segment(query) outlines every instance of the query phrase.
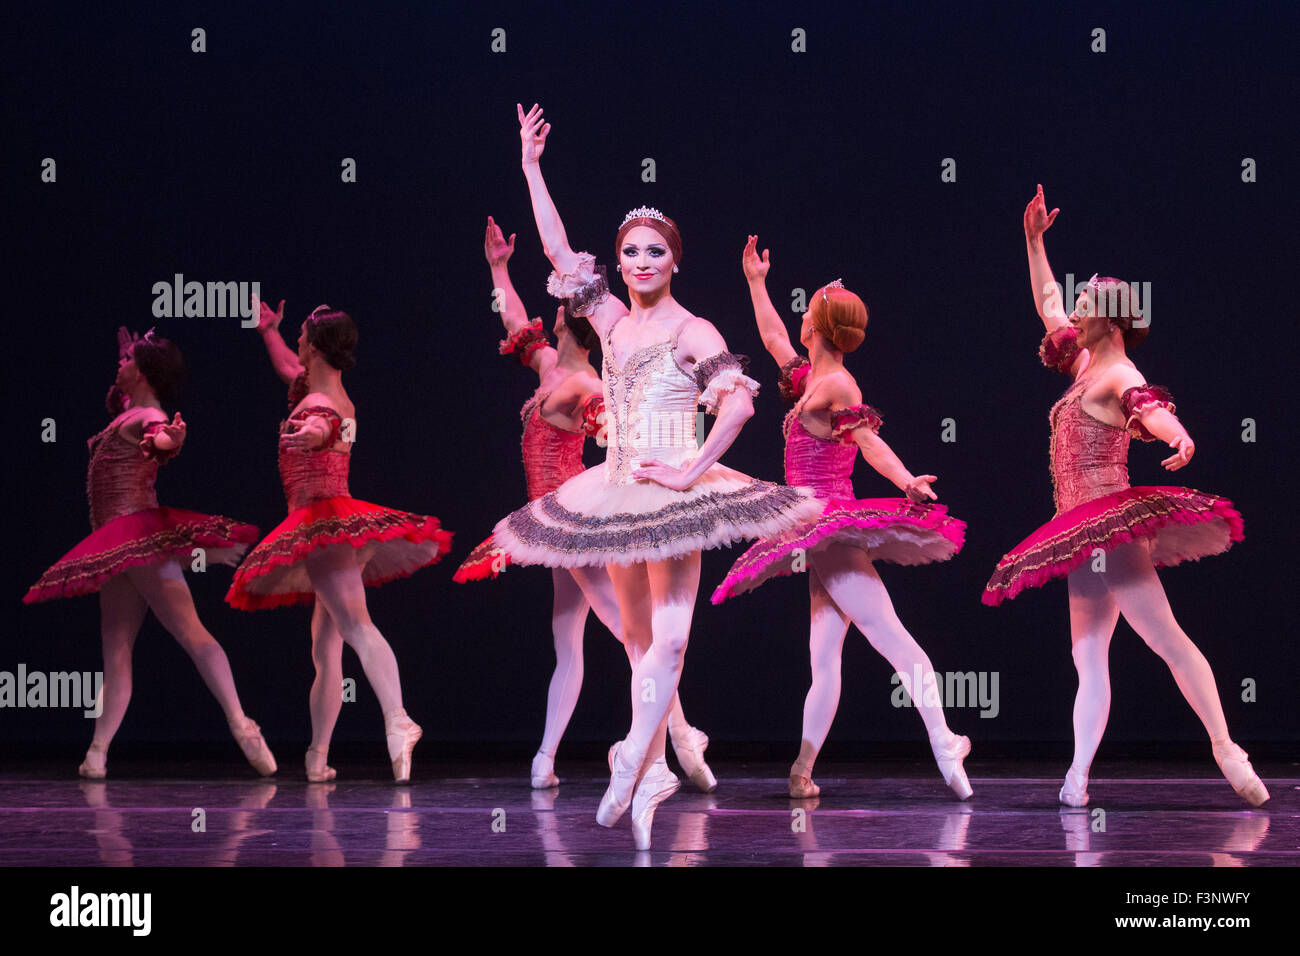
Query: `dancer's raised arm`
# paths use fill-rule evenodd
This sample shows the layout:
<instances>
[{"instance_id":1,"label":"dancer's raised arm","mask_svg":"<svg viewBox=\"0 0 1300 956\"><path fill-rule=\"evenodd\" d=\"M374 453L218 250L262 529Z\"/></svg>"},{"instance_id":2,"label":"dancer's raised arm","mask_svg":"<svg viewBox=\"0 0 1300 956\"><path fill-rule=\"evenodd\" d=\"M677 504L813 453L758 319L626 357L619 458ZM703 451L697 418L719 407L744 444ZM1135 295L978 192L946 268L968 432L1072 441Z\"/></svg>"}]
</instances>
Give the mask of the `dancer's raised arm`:
<instances>
[{"instance_id":1,"label":"dancer's raised arm","mask_svg":"<svg viewBox=\"0 0 1300 956\"><path fill-rule=\"evenodd\" d=\"M540 319L529 321L526 309L509 276L508 261L513 253L516 234L512 234L509 241L505 240L501 229L489 215L485 234L484 253L492 274L494 295L500 294L500 316L508 335L501 345L502 354L515 354L523 364L533 368L541 377L556 362L556 350L548 344Z\"/></svg>"},{"instance_id":2,"label":"dancer's raised arm","mask_svg":"<svg viewBox=\"0 0 1300 956\"><path fill-rule=\"evenodd\" d=\"M832 439L848 444L856 444L869 465L903 492L914 502L938 499L930 484L937 481L937 476L925 474L916 477L907 469L892 449L878 434L882 421L879 413L869 406L863 405L860 390L847 376L838 374L828 380L825 387L826 397L830 400Z\"/></svg>"},{"instance_id":3,"label":"dancer's raised arm","mask_svg":"<svg viewBox=\"0 0 1300 956\"><path fill-rule=\"evenodd\" d=\"M1039 184L1035 195L1027 205L1024 215L1024 225L1031 284L1036 308L1048 331L1052 331L1066 324L1067 318L1063 306L1060 286L1056 282L1046 255L1042 235L1051 225L1059 212L1059 208L1047 212L1042 186Z\"/></svg>"},{"instance_id":4,"label":"dancer's raised arm","mask_svg":"<svg viewBox=\"0 0 1300 956\"><path fill-rule=\"evenodd\" d=\"M262 338L276 374L287 384L292 383L304 370L296 354L284 341L278 329L283 317L285 301L281 300L276 310L272 310L266 303L258 299L259 315L258 331Z\"/></svg>"},{"instance_id":5,"label":"dancer's raised arm","mask_svg":"<svg viewBox=\"0 0 1300 956\"><path fill-rule=\"evenodd\" d=\"M760 257L757 251L757 235L750 235L742 255L742 267L748 283L756 321L764 346L778 365L783 366L797 356L791 342L786 328L771 300L766 288L765 279L770 266L769 259L769 250L765 249Z\"/></svg>"}]
</instances>

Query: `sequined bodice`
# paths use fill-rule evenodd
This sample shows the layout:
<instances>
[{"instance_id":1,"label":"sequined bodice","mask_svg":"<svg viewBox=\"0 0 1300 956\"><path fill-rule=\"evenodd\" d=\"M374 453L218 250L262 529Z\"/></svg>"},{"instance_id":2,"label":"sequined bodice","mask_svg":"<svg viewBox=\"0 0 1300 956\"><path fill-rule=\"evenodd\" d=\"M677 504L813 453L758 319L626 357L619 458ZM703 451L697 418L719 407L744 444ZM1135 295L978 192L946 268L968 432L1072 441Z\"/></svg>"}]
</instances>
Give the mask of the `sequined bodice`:
<instances>
[{"instance_id":1,"label":"sequined bodice","mask_svg":"<svg viewBox=\"0 0 1300 956\"><path fill-rule=\"evenodd\" d=\"M92 529L97 529L115 518L158 506L155 489L155 481L159 465L155 459L146 456L137 444L122 437L116 425L111 424L88 440L90 459L87 477L87 491Z\"/></svg>"},{"instance_id":2,"label":"sequined bodice","mask_svg":"<svg viewBox=\"0 0 1300 956\"><path fill-rule=\"evenodd\" d=\"M306 451L280 447L278 455L279 469L289 510L293 511L315 500L333 497L349 497L348 480L350 453L330 449ZM287 430L287 423L281 423L281 433Z\"/></svg>"},{"instance_id":3,"label":"sequined bodice","mask_svg":"<svg viewBox=\"0 0 1300 956\"><path fill-rule=\"evenodd\" d=\"M1129 477L1126 463L1130 436L1124 428L1099 421L1084 410L1081 403L1086 384L1080 379L1055 404L1050 413L1051 433L1050 458L1057 515L1085 502L1129 487Z\"/></svg>"},{"instance_id":4,"label":"sequined bodice","mask_svg":"<svg viewBox=\"0 0 1300 956\"><path fill-rule=\"evenodd\" d=\"M854 499L851 475L858 452L858 446L815 436L808 432L798 417L800 406L796 406L787 413L783 423L783 431L785 438L785 484L792 486L811 486L820 499Z\"/></svg>"},{"instance_id":5,"label":"sequined bodice","mask_svg":"<svg viewBox=\"0 0 1300 956\"><path fill-rule=\"evenodd\" d=\"M529 500L534 500L554 490L570 478L584 471L582 452L586 436L584 432L573 432L554 425L542 417L540 409L547 395L536 394L524 404L520 416L524 424L521 445Z\"/></svg>"},{"instance_id":6,"label":"sequined bodice","mask_svg":"<svg viewBox=\"0 0 1300 956\"><path fill-rule=\"evenodd\" d=\"M643 346L628 356L622 367L617 366L611 356L613 350L607 339L603 359L603 380L606 418L607 455L605 465L607 482L624 484L634 482L632 474L642 460L655 460L677 467L698 453L696 434L696 417L700 391L694 379L678 366L673 355L676 344L675 334L672 339Z\"/></svg>"}]
</instances>

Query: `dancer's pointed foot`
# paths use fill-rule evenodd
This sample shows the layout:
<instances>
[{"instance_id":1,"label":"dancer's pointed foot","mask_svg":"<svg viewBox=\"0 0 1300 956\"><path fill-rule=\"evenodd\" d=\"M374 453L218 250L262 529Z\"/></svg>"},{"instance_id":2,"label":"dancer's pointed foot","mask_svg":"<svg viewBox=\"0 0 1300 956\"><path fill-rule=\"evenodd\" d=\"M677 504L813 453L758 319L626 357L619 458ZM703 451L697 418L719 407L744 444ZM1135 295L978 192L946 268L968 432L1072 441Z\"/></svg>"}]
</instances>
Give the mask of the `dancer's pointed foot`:
<instances>
[{"instance_id":1,"label":"dancer's pointed foot","mask_svg":"<svg viewBox=\"0 0 1300 956\"><path fill-rule=\"evenodd\" d=\"M531 785L533 789L542 790L557 787L560 781L554 772L554 761L552 756L539 751L533 759L531 767Z\"/></svg>"},{"instance_id":2,"label":"dancer's pointed foot","mask_svg":"<svg viewBox=\"0 0 1300 956\"><path fill-rule=\"evenodd\" d=\"M415 745L422 736L422 728L411 720L404 709L399 709L385 716L385 729L389 754L395 782L402 783L409 782L412 752Z\"/></svg>"},{"instance_id":3,"label":"dancer's pointed foot","mask_svg":"<svg viewBox=\"0 0 1300 956\"><path fill-rule=\"evenodd\" d=\"M967 800L973 792L963 766L963 761L970 752L971 746L969 738L952 733L949 729L944 728L937 733L930 736L932 751L944 780L960 800Z\"/></svg>"},{"instance_id":4,"label":"dancer's pointed foot","mask_svg":"<svg viewBox=\"0 0 1300 956\"><path fill-rule=\"evenodd\" d=\"M1214 756L1224 776L1240 796L1253 806L1258 807L1269 800L1270 796L1265 786L1254 770L1248 759L1248 754L1235 743L1213 747Z\"/></svg>"},{"instance_id":5,"label":"dancer's pointed foot","mask_svg":"<svg viewBox=\"0 0 1300 956\"><path fill-rule=\"evenodd\" d=\"M1058 797L1061 804L1073 807L1082 807L1087 805L1089 801L1089 796L1087 792L1088 776L1088 769L1081 770L1072 765L1067 772L1063 785L1060 790Z\"/></svg>"},{"instance_id":6,"label":"dancer's pointed foot","mask_svg":"<svg viewBox=\"0 0 1300 956\"><path fill-rule=\"evenodd\" d=\"M239 721L229 724L232 733L249 763L263 776L270 776L276 772L277 764L262 735L259 727L252 719L245 716Z\"/></svg>"},{"instance_id":7,"label":"dancer's pointed foot","mask_svg":"<svg viewBox=\"0 0 1300 956\"><path fill-rule=\"evenodd\" d=\"M78 768L79 776L90 779L102 779L106 777L106 747L102 745L92 742L82 762Z\"/></svg>"},{"instance_id":8,"label":"dancer's pointed foot","mask_svg":"<svg viewBox=\"0 0 1300 956\"><path fill-rule=\"evenodd\" d=\"M309 748L305 757L306 775L309 782L321 783L333 780L337 774L335 769L327 765L327 749L319 748Z\"/></svg>"},{"instance_id":9,"label":"dancer's pointed foot","mask_svg":"<svg viewBox=\"0 0 1300 956\"><path fill-rule=\"evenodd\" d=\"M680 788L680 780L669 769L665 760L662 756L648 768L638 784L632 800L632 826L636 850L649 850L651 845L651 831L655 811L660 804Z\"/></svg>"},{"instance_id":10,"label":"dancer's pointed foot","mask_svg":"<svg viewBox=\"0 0 1300 956\"><path fill-rule=\"evenodd\" d=\"M608 787L600 802L596 817L598 824L611 828L629 808L645 756L625 739L615 744L610 751L611 779Z\"/></svg>"},{"instance_id":11,"label":"dancer's pointed foot","mask_svg":"<svg viewBox=\"0 0 1300 956\"><path fill-rule=\"evenodd\" d=\"M792 799L809 799L817 797L820 793L820 787L811 780L811 768L803 765L797 761L790 767L789 782L789 794Z\"/></svg>"},{"instance_id":12,"label":"dancer's pointed foot","mask_svg":"<svg viewBox=\"0 0 1300 956\"><path fill-rule=\"evenodd\" d=\"M694 785L702 792L711 792L717 787L717 780L703 757L710 740L704 732L695 727L689 727L680 740L672 736L672 746L682 768Z\"/></svg>"}]
</instances>

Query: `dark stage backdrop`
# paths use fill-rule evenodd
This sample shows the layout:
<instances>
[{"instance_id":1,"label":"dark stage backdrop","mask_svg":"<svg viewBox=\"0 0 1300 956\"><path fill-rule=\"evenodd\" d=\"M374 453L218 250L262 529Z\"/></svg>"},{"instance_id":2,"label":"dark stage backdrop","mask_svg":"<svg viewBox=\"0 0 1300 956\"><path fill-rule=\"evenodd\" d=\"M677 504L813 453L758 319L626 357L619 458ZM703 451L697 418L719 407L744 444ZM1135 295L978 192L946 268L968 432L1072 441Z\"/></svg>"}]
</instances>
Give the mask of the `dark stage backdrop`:
<instances>
[{"instance_id":1,"label":"dark stage backdrop","mask_svg":"<svg viewBox=\"0 0 1300 956\"><path fill-rule=\"evenodd\" d=\"M532 373L502 359L481 242L487 214L520 237L510 269L529 310L554 317L520 163L515 103L541 102L553 127L542 166L574 246L610 261L615 230L628 208L649 203L676 218L685 241L673 295L751 357L764 391L725 464L762 478L781 479L781 404L754 326L739 257L748 232L773 252L769 286L779 306L839 275L872 311L866 344L846 362L886 421L883 435L913 471L937 473L940 498L970 526L964 552L938 567L879 567L900 616L941 670L998 675L998 715L954 708L949 722L978 741L1068 740L1074 684L1063 582L991 610L978 599L997 558L1052 514L1046 412L1068 382L1041 367L1020 217L1038 182L1061 213L1046 242L1057 277L1111 274L1152 285L1152 336L1133 356L1149 381L1170 387L1198 448L1193 465L1171 477L1159 467L1165 447L1133 443L1134 484L1180 483L1232 497L1246 519L1246 540L1226 554L1162 573L1174 611L1215 667L1233 735L1245 743L1296 739L1293 498L1297 156L1294 6L906 3L795 8L758 5L351 5L343 12L312 3L237 14L220 5L52 6L12 21L5 82L9 321L5 416L9 467L0 670L99 670L97 599L20 605L24 589L86 532L85 439L105 424L103 397L115 374L115 327L156 328L182 345L189 367L186 450L159 474L161 502L274 526L285 514L274 455L285 395L255 334L230 318L154 319L152 285L178 274L201 281L259 281L266 300L287 299L287 335L321 301L347 309L360 323L359 365L345 377L360 417L350 488L358 498L438 516L457 537L449 560L368 594L373 617L397 650L409 708L433 740L533 743L539 738L551 658L549 571L516 567L496 582L453 585L451 571L502 515L524 502L517 410L536 384ZM719 740L798 740L807 676L807 583L783 579L719 608L706 599L741 549L708 552L681 692L689 718ZM309 609L240 613L223 604L230 568L188 576L199 614L229 653L244 704L274 741L308 739ZM136 695L118 742L226 740L221 714L180 649L151 618L136 645ZM1113 645L1111 741L1203 739L1164 664L1121 622ZM915 713L891 706L890 668L854 630L844 650L844 697L831 740L915 740L922 727ZM586 685L567 740L611 740L628 722L627 666L618 646L593 618L587 629ZM90 724L74 710L1 710L0 746L85 742ZM351 651L344 672L359 681L359 702L345 706L336 740L375 742L381 715ZM857 493L888 496L894 489L859 461ZM57 182L40 181L44 158L57 161ZM191 52L193 28L206 30L206 53ZM45 418L57 421L57 442L40 440ZM340 181L345 158L356 160L356 183ZM940 440L945 418L955 419L956 442ZM493 29L505 30L506 52L492 52ZM1106 52L1091 52L1096 27L1105 29ZM806 30L806 52L793 52L793 30ZM642 181L643 159L655 160L656 182ZM1243 681L1255 681L1257 702L1242 702Z\"/></svg>"}]
</instances>

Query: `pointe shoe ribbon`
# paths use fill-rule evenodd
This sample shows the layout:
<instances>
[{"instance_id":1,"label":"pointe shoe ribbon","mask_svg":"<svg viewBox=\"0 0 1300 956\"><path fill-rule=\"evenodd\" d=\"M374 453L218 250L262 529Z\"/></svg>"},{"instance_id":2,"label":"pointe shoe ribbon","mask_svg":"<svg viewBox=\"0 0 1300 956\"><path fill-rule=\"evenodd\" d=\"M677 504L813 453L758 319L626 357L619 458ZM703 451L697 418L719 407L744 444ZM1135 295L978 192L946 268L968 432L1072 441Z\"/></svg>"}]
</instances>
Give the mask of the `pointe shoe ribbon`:
<instances>
[{"instance_id":1,"label":"pointe shoe ribbon","mask_svg":"<svg viewBox=\"0 0 1300 956\"><path fill-rule=\"evenodd\" d=\"M409 782L413 748L422 736L422 728L409 718L404 708L385 715L385 729L395 782L404 783Z\"/></svg>"},{"instance_id":2,"label":"pointe shoe ribbon","mask_svg":"<svg viewBox=\"0 0 1300 956\"><path fill-rule=\"evenodd\" d=\"M538 790L543 790L558 787L560 781L554 772L554 758L540 751L534 756L531 766L531 788Z\"/></svg>"},{"instance_id":3,"label":"pointe shoe ribbon","mask_svg":"<svg viewBox=\"0 0 1300 956\"><path fill-rule=\"evenodd\" d=\"M933 753L943 778L960 800L969 799L973 792L962 763L971 750L971 744L968 737L954 734L948 729L938 735L932 735L930 739Z\"/></svg>"},{"instance_id":4,"label":"pointe shoe ribbon","mask_svg":"<svg viewBox=\"0 0 1300 956\"><path fill-rule=\"evenodd\" d=\"M106 748L93 742L89 748L82 763L78 767L79 776L89 779L102 779L106 777ZM92 760L92 754L97 755L97 759Z\"/></svg>"},{"instance_id":5,"label":"pointe shoe ribbon","mask_svg":"<svg viewBox=\"0 0 1300 956\"><path fill-rule=\"evenodd\" d=\"M644 755L625 739L615 744L610 751L611 776L610 783L599 805L596 818L600 826L613 827L628 809L632 801L634 789L640 776Z\"/></svg>"},{"instance_id":6,"label":"pointe shoe ribbon","mask_svg":"<svg viewBox=\"0 0 1300 956\"><path fill-rule=\"evenodd\" d=\"M263 776L269 776L277 772L277 764L262 735L258 724L250 718L245 717L242 722L229 724L232 733L249 763Z\"/></svg>"},{"instance_id":7,"label":"pointe shoe ribbon","mask_svg":"<svg viewBox=\"0 0 1300 956\"><path fill-rule=\"evenodd\" d=\"M309 782L318 783L327 782L336 778L337 774L335 769L327 765L327 750L319 748L309 748L306 754L305 763L306 775Z\"/></svg>"},{"instance_id":8,"label":"pointe shoe ribbon","mask_svg":"<svg viewBox=\"0 0 1300 956\"><path fill-rule=\"evenodd\" d=\"M717 780L704 758L703 754L709 743L709 737L697 727L690 727L683 735L681 740L672 737L672 745L678 761L692 783L702 792L708 793L716 789Z\"/></svg>"},{"instance_id":9,"label":"pointe shoe ribbon","mask_svg":"<svg viewBox=\"0 0 1300 956\"><path fill-rule=\"evenodd\" d=\"M677 792L681 784L680 779L673 774L662 757L653 763L643 776L637 786L632 801L632 826L636 850L649 850L651 845L651 832L655 811L660 804Z\"/></svg>"},{"instance_id":10,"label":"pointe shoe ribbon","mask_svg":"<svg viewBox=\"0 0 1300 956\"><path fill-rule=\"evenodd\" d=\"M1251 805L1257 807L1271 799L1267 789L1250 764L1247 753L1234 742L1223 746L1214 746L1213 753L1221 771L1236 792Z\"/></svg>"},{"instance_id":11,"label":"pointe shoe ribbon","mask_svg":"<svg viewBox=\"0 0 1300 956\"><path fill-rule=\"evenodd\" d=\"M1081 771L1072 766L1068 770L1057 798L1061 804L1073 807L1082 807L1088 805L1089 797L1087 791L1088 775L1087 771Z\"/></svg>"}]
</instances>

